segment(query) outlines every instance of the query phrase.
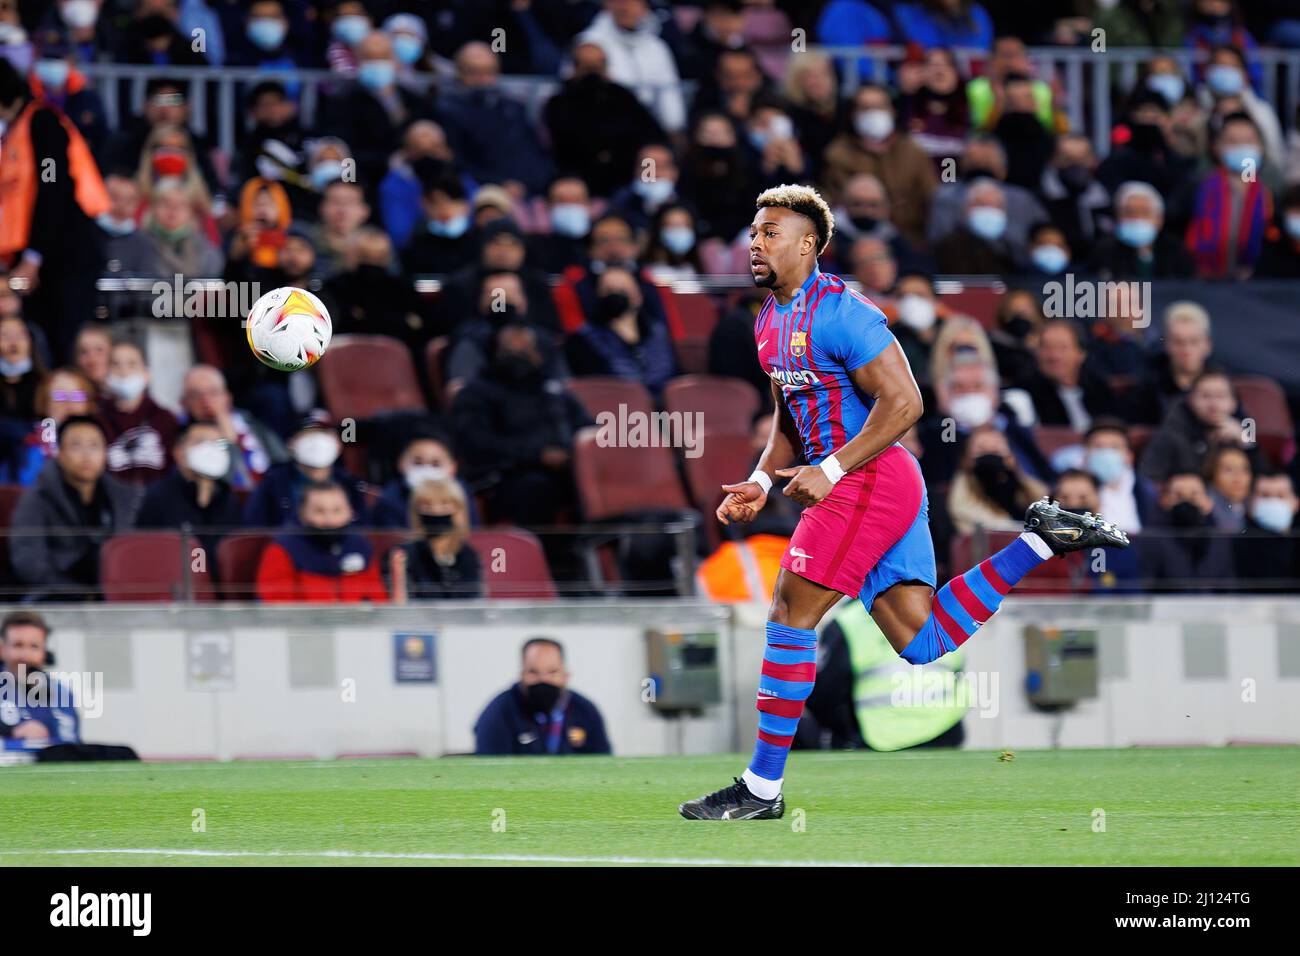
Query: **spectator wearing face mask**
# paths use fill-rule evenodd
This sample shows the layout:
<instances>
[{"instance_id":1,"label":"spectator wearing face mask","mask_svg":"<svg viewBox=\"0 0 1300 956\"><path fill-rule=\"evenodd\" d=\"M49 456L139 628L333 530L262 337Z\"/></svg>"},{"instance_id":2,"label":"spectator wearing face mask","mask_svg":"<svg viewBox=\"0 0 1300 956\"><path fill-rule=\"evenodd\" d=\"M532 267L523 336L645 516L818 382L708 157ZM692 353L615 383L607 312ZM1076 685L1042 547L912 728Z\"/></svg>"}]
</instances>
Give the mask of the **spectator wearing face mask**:
<instances>
[{"instance_id":1,"label":"spectator wearing face mask","mask_svg":"<svg viewBox=\"0 0 1300 956\"><path fill-rule=\"evenodd\" d=\"M373 509L372 518L375 527L409 527L411 495L413 489L426 482L457 481L465 497L466 516L471 526L478 524L477 512L470 488L458 477L458 464L446 439L434 433L417 432L405 445L396 462L397 475L385 485Z\"/></svg>"},{"instance_id":2,"label":"spectator wearing face mask","mask_svg":"<svg viewBox=\"0 0 1300 956\"><path fill-rule=\"evenodd\" d=\"M1242 421L1236 416L1237 402L1229 377L1222 370L1210 369L1197 376L1186 397L1172 408L1144 453L1140 466L1142 473L1155 481L1163 481L1173 474L1202 474L1212 451L1219 445L1241 446L1246 435Z\"/></svg>"},{"instance_id":3,"label":"spectator wearing face mask","mask_svg":"<svg viewBox=\"0 0 1300 956\"><path fill-rule=\"evenodd\" d=\"M1029 75L1015 73L1009 75L1004 79L1000 111L992 131L1002 144L1008 158L1007 182L1031 190L1039 190L1046 167L1053 157L1055 143L1053 126L1044 124L1035 112L1037 105L1034 98L1035 82Z\"/></svg>"},{"instance_id":4,"label":"spectator wearing face mask","mask_svg":"<svg viewBox=\"0 0 1300 956\"><path fill-rule=\"evenodd\" d=\"M1191 277L1196 265L1186 247L1174 237L1163 231L1165 220L1165 204L1158 191L1145 182L1130 181L1122 184L1115 192L1116 225L1114 235L1099 240L1094 248L1090 269L1102 279L1140 280Z\"/></svg>"},{"instance_id":5,"label":"spectator wearing face mask","mask_svg":"<svg viewBox=\"0 0 1300 956\"><path fill-rule=\"evenodd\" d=\"M656 215L650 230L651 237L645 255L647 269L657 282L681 278L693 278L705 271L700 256L693 211L683 205L674 203L663 206Z\"/></svg>"},{"instance_id":6,"label":"spectator wearing face mask","mask_svg":"<svg viewBox=\"0 0 1300 956\"><path fill-rule=\"evenodd\" d=\"M606 197L626 185L628 171L633 168L639 148L649 142L662 142L666 136L659 123L632 91L608 78L608 58L601 44L580 39L572 45L571 74L543 107L543 121L548 132L556 167L581 179L596 196ZM591 149L593 142L602 144L600 149Z\"/></svg>"},{"instance_id":7,"label":"spectator wearing face mask","mask_svg":"<svg viewBox=\"0 0 1300 956\"><path fill-rule=\"evenodd\" d=\"M586 183L575 176L562 175L555 178L546 190L546 216L550 230L528 237L528 260L546 273L558 274L573 266L580 266L586 259L587 238L592 222L590 194Z\"/></svg>"},{"instance_id":8,"label":"spectator wearing face mask","mask_svg":"<svg viewBox=\"0 0 1300 956\"><path fill-rule=\"evenodd\" d=\"M399 252L406 248L421 223L420 199L422 190L415 166L423 159L455 167L455 158L443 127L431 120L418 120L409 125L402 136L402 147L390 159L388 170L379 185L379 204L384 227ZM467 191L473 184L471 179L462 175Z\"/></svg>"},{"instance_id":9,"label":"spectator wearing face mask","mask_svg":"<svg viewBox=\"0 0 1300 956\"><path fill-rule=\"evenodd\" d=\"M105 110L100 96L73 64L74 54L68 46L57 40L42 42L39 54L27 79L34 97L43 99L56 107L73 122L93 152L97 154L107 139L108 127Z\"/></svg>"},{"instance_id":10,"label":"spectator wearing face mask","mask_svg":"<svg viewBox=\"0 0 1300 956\"><path fill-rule=\"evenodd\" d=\"M359 0L337 0L324 7L324 24L328 29L330 40L326 50L326 60L331 71L346 77L356 77L359 58L357 49L360 43L374 31L373 22L365 4Z\"/></svg>"},{"instance_id":11,"label":"spectator wearing face mask","mask_svg":"<svg viewBox=\"0 0 1300 956\"><path fill-rule=\"evenodd\" d=\"M622 217L636 230L646 230L659 210L668 204L678 202L678 181L680 173L673 150L667 143L648 143L638 150L629 183L614 193L610 201L610 211Z\"/></svg>"},{"instance_id":12,"label":"spectator wearing face mask","mask_svg":"<svg viewBox=\"0 0 1300 956\"><path fill-rule=\"evenodd\" d=\"M99 549L111 534L132 528L141 491L119 481L106 472L107 443L102 424L90 416L71 416L57 429L58 452L18 501L10 525L17 532L9 541L11 564L17 579L33 588L29 595L38 599L74 598L80 600L97 591L99 582ZM55 530L81 529L84 534L50 533Z\"/></svg>"},{"instance_id":13,"label":"spectator wearing face mask","mask_svg":"<svg viewBox=\"0 0 1300 956\"><path fill-rule=\"evenodd\" d=\"M785 108L778 102L759 102L746 123L746 151L747 159L761 188L765 188L787 182L799 181L807 178L808 163L797 135L796 127Z\"/></svg>"},{"instance_id":14,"label":"spectator wearing face mask","mask_svg":"<svg viewBox=\"0 0 1300 956\"><path fill-rule=\"evenodd\" d=\"M874 238L886 243L899 268L905 271L933 272L933 263L901 235L891 220L890 202L883 183L875 175L863 173L852 176L843 187L840 204L834 209L836 228L833 243L839 257L847 258L844 247L862 238Z\"/></svg>"},{"instance_id":15,"label":"spectator wearing face mask","mask_svg":"<svg viewBox=\"0 0 1300 956\"><path fill-rule=\"evenodd\" d=\"M978 526L988 530L1020 531L1023 527L1025 511L1032 502L1047 494L1047 485L1023 473L1003 433L989 423L971 431L965 442L960 467L952 481L947 498L948 515L958 534L972 534Z\"/></svg>"},{"instance_id":16,"label":"spectator wearing face mask","mask_svg":"<svg viewBox=\"0 0 1300 956\"><path fill-rule=\"evenodd\" d=\"M1238 584L1241 589L1258 592L1285 592L1294 594L1300 584L1300 539L1296 532L1296 514L1300 504L1289 476L1284 473L1266 471L1255 477L1244 526L1244 533L1234 541Z\"/></svg>"},{"instance_id":17,"label":"spectator wearing face mask","mask_svg":"<svg viewBox=\"0 0 1300 956\"><path fill-rule=\"evenodd\" d=\"M414 360L419 361L432 332L423 315L426 308L409 280L395 271L394 254L389 235L377 226L362 226L351 235L345 248L344 268L329 278L322 286L321 295L333 318L333 334L385 335L403 342L411 351Z\"/></svg>"},{"instance_id":18,"label":"spectator wearing face mask","mask_svg":"<svg viewBox=\"0 0 1300 956\"><path fill-rule=\"evenodd\" d=\"M1053 225L1058 229L1063 250L1085 260L1089 257L1094 242L1114 229L1114 218L1110 191L1096 179L1097 161L1090 139L1081 133L1070 133L1059 137L1050 163L1043 170L1038 187ZM1038 271L1048 274L1063 272L1072 255L1055 270L1048 263L1033 262ZM1037 249L1036 240L1031 233L1031 249Z\"/></svg>"},{"instance_id":19,"label":"spectator wearing face mask","mask_svg":"<svg viewBox=\"0 0 1300 956\"><path fill-rule=\"evenodd\" d=\"M1198 89L1197 101L1206 109L1213 112L1217 104L1225 100L1240 101L1240 109L1248 115L1260 133L1262 156L1273 169L1280 168L1284 153L1283 135L1274 106L1260 96L1256 91L1263 72L1257 63L1249 68L1240 48L1229 43L1213 46L1202 70L1203 85Z\"/></svg>"},{"instance_id":20,"label":"spectator wearing face mask","mask_svg":"<svg viewBox=\"0 0 1300 956\"><path fill-rule=\"evenodd\" d=\"M0 419L11 421L20 434L25 434L36 416L36 395L46 374L44 364L35 350L31 330L21 316L0 317Z\"/></svg>"},{"instance_id":21,"label":"spectator wearing face mask","mask_svg":"<svg viewBox=\"0 0 1300 956\"><path fill-rule=\"evenodd\" d=\"M133 342L119 341L112 346L106 389L99 410L108 437L107 470L117 479L130 484L147 485L161 478L168 468L171 452L178 430L177 421L171 412L158 405L149 394L150 373L142 347Z\"/></svg>"},{"instance_id":22,"label":"spectator wearing face mask","mask_svg":"<svg viewBox=\"0 0 1300 956\"><path fill-rule=\"evenodd\" d=\"M1131 592L1140 590L1141 570L1137 552L1133 549L1104 548L1090 553L1089 560L1070 570L1071 575L1084 575L1091 583L1093 589L1110 592ZM1051 495L1062 508L1077 513L1101 513L1100 482L1091 472L1079 469L1067 469L1060 474Z\"/></svg>"},{"instance_id":23,"label":"spectator wearing face mask","mask_svg":"<svg viewBox=\"0 0 1300 956\"><path fill-rule=\"evenodd\" d=\"M1300 185L1292 185L1279 197L1278 204L1277 227L1271 237L1267 238L1254 274L1258 278L1284 279L1300 276Z\"/></svg>"},{"instance_id":24,"label":"spectator wearing face mask","mask_svg":"<svg viewBox=\"0 0 1300 956\"><path fill-rule=\"evenodd\" d=\"M952 232L940 239L933 249L939 272L953 274L978 274L1009 275L1016 270L1015 256L1007 237L1007 197L1001 186L993 180L983 178L966 189L964 218Z\"/></svg>"},{"instance_id":25,"label":"spectator wearing face mask","mask_svg":"<svg viewBox=\"0 0 1300 956\"><path fill-rule=\"evenodd\" d=\"M135 17L121 33L122 47L114 58L117 62L161 66L204 66L210 63L205 53L196 48L188 32L182 33L178 18L178 5L140 3L136 5Z\"/></svg>"},{"instance_id":26,"label":"spectator wearing face mask","mask_svg":"<svg viewBox=\"0 0 1300 956\"><path fill-rule=\"evenodd\" d=\"M200 364L189 368L182 381L182 408L188 421L212 421L229 447L229 470L220 477L237 489L251 490L272 466L288 461L288 453L277 434L248 411L234 407L232 395L220 370L210 365Z\"/></svg>"},{"instance_id":27,"label":"spectator wearing face mask","mask_svg":"<svg viewBox=\"0 0 1300 956\"><path fill-rule=\"evenodd\" d=\"M1005 236L1015 261L1019 262L1028 258L1029 232L1033 226L1048 219L1045 209L1032 191L1007 182L1007 156L1000 142L987 133L975 133L967 141L959 164L957 181L941 183L930 207L926 236L931 248L960 225L967 215L967 193L983 180L990 179L1000 184L1004 194L1006 217Z\"/></svg>"},{"instance_id":28,"label":"spectator wearing face mask","mask_svg":"<svg viewBox=\"0 0 1300 956\"><path fill-rule=\"evenodd\" d=\"M826 150L824 180L837 199L852 175L865 172L876 176L885 186L889 197L892 222L909 242L918 247L924 242L930 206L938 185L938 178L928 156L906 132L896 128L894 107L888 88L870 83L859 88L853 98L852 129L841 133Z\"/></svg>"},{"instance_id":29,"label":"spectator wearing face mask","mask_svg":"<svg viewBox=\"0 0 1300 956\"><path fill-rule=\"evenodd\" d=\"M1251 276L1263 249L1265 236L1273 221L1273 198L1261 178L1261 141L1257 127L1243 112L1225 117L1214 140L1216 166L1198 185L1186 238L1187 246L1195 259L1197 276L1210 279L1244 279Z\"/></svg>"},{"instance_id":30,"label":"spectator wearing face mask","mask_svg":"<svg viewBox=\"0 0 1300 956\"><path fill-rule=\"evenodd\" d=\"M462 183L450 170L429 165L418 170L431 178L424 180L421 203L425 218L423 229L416 234L402 255L404 271L411 274L444 274L453 273L472 263L477 253L478 237L472 228L469 202Z\"/></svg>"},{"instance_id":31,"label":"spectator wearing face mask","mask_svg":"<svg viewBox=\"0 0 1300 956\"><path fill-rule=\"evenodd\" d=\"M1011 409L1003 403L998 375L994 367L976 354L964 353L954 358L944 379L935 383L936 413L926 417L918 426L918 436L925 454L919 457L928 484L947 484L960 467L963 443L977 428L990 427L1002 434L1019 470L1030 478L1048 481L1053 473L1049 463L1037 445L1030 430L1020 425Z\"/></svg>"},{"instance_id":32,"label":"spectator wearing face mask","mask_svg":"<svg viewBox=\"0 0 1300 956\"><path fill-rule=\"evenodd\" d=\"M411 492L407 525L417 537L412 541L393 549L388 558L390 589L395 604L426 600L475 598L483 595L482 568L476 552L467 542L469 527L467 499L464 490L453 478L423 479Z\"/></svg>"},{"instance_id":33,"label":"spectator wearing face mask","mask_svg":"<svg viewBox=\"0 0 1300 956\"><path fill-rule=\"evenodd\" d=\"M241 524L241 506L225 477L231 469L231 449L214 422L192 420L182 427L173 450L174 467L145 491L136 523L137 527L171 529L192 528L210 555L215 555L221 534Z\"/></svg>"},{"instance_id":34,"label":"spectator wearing face mask","mask_svg":"<svg viewBox=\"0 0 1300 956\"><path fill-rule=\"evenodd\" d=\"M333 483L345 490L352 514L364 523L367 517L365 485L349 473L339 460L342 447L333 422L325 412L317 411L305 418L287 444L292 460L270 467L246 503L244 514L244 524L251 527L274 528L293 521L296 516L303 489L314 483Z\"/></svg>"},{"instance_id":35,"label":"spectator wearing face mask","mask_svg":"<svg viewBox=\"0 0 1300 956\"><path fill-rule=\"evenodd\" d=\"M596 286L600 276L611 268L627 271L635 277L641 291L640 304L650 322L667 324L669 320L662 298L656 286L646 275L642 275L638 261L639 243L636 233L624 218L614 213L609 213L599 218L592 226L588 241L588 257L584 267L568 270L554 293L561 328L569 333L575 331L585 323L593 322L597 316L599 292Z\"/></svg>"},{"instance_id":36,"label":"spectator wearing face mask","mask_svg":"<svg viewBox=\"0 0 1300 956\"><path fill-rule=\"evenodd\" d=\"M1135 457L1129 440L1127 426L1119 419L1103 418L1095 421L1084 437L1084 469L1097 480L1100 506L1094 512L1105 514L1112 524L1131 535L1139 532L1152 520L1157 507L1158 492L1155 484L1135 471Z\"/></svg>"},{"instance_id":37,"label":"spectator wearing face mask","mask_svg":"<svg viewBox=\"0 0 1300 956\"><path fill-rule=\"evenodd\" d=\"M1165 480L1161 488L1158 512L1143 536L1136 540L1142 577L1150 589L1184 588L1195 581L1207 588L1230 586L1234 577L1233 544L1230 537L1214 533L1213 503L1199 473L1173 473Z\"/></svg>"},{"instance_id":38,"label":"spectator wearing face mask","mask_svg":"<svg viewBox=\"0 0 1300 956\"><path fill-rule=\"evenodd\" d=\"M609 268L596 279L597 302L595 312L591 319L566 340L565 349L568 365L575 376L596 375L617 377L640 382L656 397L676 372L676 363L667 326L644 311L642 292L635 275L623 269Z\"/></svg>"},{"instance_id":39,"label":"spectator wearing face mask","mask_svg":"<svg viewBox=\"0 0 1300 956\"><path fill-rule=\"evenodd\" d=\"M491 520L505 520L525 526L553 525L561 511L574 506L575 496L572 472L572 446L577 429L594 424L583 406L557 382L547 378L535 330L527 326L506 325L494 337L493 360L484 374L466 384L456 395L450 411L464 475L476 487L483 487Z\"/></svg>"},{"instance_id":40,"label":"spectator wearing face mask","mask_svg":"<svg viewBox=\"0 0 1300 956\"><path fill-rule=\"evenodd\" d=\"M349 529L355 515L344 488L334 481L313 481L303 488L301 502L297 512L299 527L278 536L263 550L256 578L257 597L264 602L315 602L327 603L388 602L388 596L372 546L366 537Z\"/></svg>"},{"instance_id":41,"label":"spectator wearing face mask","mask_svg":"<svg viewBox=\"0 0 1300 956\"><path fill-rule=\"evenodd\" d=\"M594 703L568 687L570 675L565 665L563 646L551 638L540 637L527 640L522 648L520 680L489 702L475 723L475 755L487 756L536 754L541 755L610 754L611 748L600 712Z\"/></svg>"},{"instance_id":42,"label":"spectator wearing face mask","mask_svg":"<svg viewBox=\"0 0 1300 956\"><path fill-rule=\"evenodd\" d=\"M1074 256L1072 249L1063 231L1052 222L1044 222L1035 226L1030 233L1030 254L1024 270L1026 275L1035 279L1046 280L1061 276L1069 268Z\"/></svg>"},{"instance_id":43,"label":"spectator wearing face mask","mask_svg":"<svg viewBox=\"0 0 1300 956\"><path fill-rule=\"evenodd\" d=\"M1239 447L1221 446L1215 448L1210 454L1205 467L1205 479L1214 508L1212 513L1215 527L1221 530L1236 533L1244 530L1250 499L1253 479L1252 466L1249 456Z\"/></svg>"},{"instance_id":44,"label":"spectator wearing face mask","mask_svg":"<svg viewBox=\"0 0 1300 956\"><path fill-rule=\"evenodd\" d=\"M382 32L371 31L355 45L356 63L355 80L324 101L319 122L322 132L337 137L350 146L356 161L356 177L365 183L378 183L386 173L390 155L400 147L402 130L415 119L433 119L432 105L426 95L399 84L397 63L390 38Z\"/></svg>"},{"instance_id":45,"label":"spectator wearing face mask","mask_svg":"<svg viewBox=\"0 0 1300 956\"><path fill-rule=\"evenodd\" d=\"M686 110L676 63L668 45L660 35L660 21L650 10L648 0L604 0L603 9L579 37L578 41L597 44L606 53L608 78L636 92L645 107L653 112L660 125L669 133L679 133L686 126Z\"/></svg>"},{"instance_id":46,"label":"spectator wearing face mask","mask_svg":"<svg viewBox=\"0 0 1300 956\"><path fill-rule=\"evenodd\" d=\"M155 274L152 270L157 267L155 248L147 233L139 228L137 218L142 202L140 189L132 173L126 169L111 170L105 175L104 181L110 204L109 209L95 220L105 234L105 273L110 276L124 278L152 278Z\"/></svg>"},{"instance_id":47,"label":"spectator wearing face mask","mask_svg":"<svg viewBox=\"0 0 1300 956\"><path fill-rule=\"evenodd\" d=\"M891 329L914 370L918 370L923 381L928 378L926 371L929 367L934 342L947 314L938 301L928 276L914 273L900 276L892 289L892 303L887 303L886 314L891 320Z\"/></svg>"},{"instance_id":48,"label":"spectator wearing face mask","mask_svg":"<svg viewBox=\"0 0 1300 956\"><path fill-rule=\"evenodd\" d=\"M701 239L712 238L732 244L752 217L754 196L758 188L752 167L747 163L732 120L718 109L699 112L694 121L690 145L684 158L681 189L697 213L697 231Z\"/></svg>"},{"instance_id":49,"label":"spectator wearing face mask","mask_svg":"<svg viewBox=\"0 0 1300 956\"><path fill-rule=\"evenodd\" d=\"M280 0L255 0L247 5L241 32L230 34L231 48L230 65L257 67L268 72L291 73L298 69L312 66L299 48L299 43L285 3ZM291 80L290 94L296 99L299 85Z\"/></svg>"}]
</instances>

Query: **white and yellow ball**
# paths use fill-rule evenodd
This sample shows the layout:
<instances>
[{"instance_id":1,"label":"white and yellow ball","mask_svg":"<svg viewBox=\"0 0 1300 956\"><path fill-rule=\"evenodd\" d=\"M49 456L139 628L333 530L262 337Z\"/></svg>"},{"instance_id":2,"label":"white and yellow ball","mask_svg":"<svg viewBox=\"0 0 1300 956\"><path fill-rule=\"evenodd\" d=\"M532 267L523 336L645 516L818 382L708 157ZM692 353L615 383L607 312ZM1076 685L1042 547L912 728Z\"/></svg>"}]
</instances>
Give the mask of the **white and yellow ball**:
<instances>
[{"instance_id":1,"label":"white and yellow ball","mask_svg":"<svg viewBox=\"0 0 1300 956\"><path fill-rule=\"evenodd\" d=\"M248 315L246 329L249 346L258 359L271 368L287 372L309 368L319 360L329 345L332 335L332 323L327 309L315 295L301 288L281 287L263 295L254 304Z\"/></svg>"}]
</instances>

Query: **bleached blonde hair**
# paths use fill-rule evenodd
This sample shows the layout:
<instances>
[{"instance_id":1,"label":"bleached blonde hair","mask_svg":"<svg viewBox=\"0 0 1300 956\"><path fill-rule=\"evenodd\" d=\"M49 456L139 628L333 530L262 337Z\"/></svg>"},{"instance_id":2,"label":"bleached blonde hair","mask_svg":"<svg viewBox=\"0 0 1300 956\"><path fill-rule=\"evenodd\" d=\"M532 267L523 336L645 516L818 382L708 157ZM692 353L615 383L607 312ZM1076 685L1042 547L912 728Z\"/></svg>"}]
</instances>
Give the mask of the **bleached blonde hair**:
<instances>
[{"instance_id":1,"label":"bleached blonde hair","mask_svg":"<svg viewBox=\"0 0 1300 956\"><path fill-rule=\"evenodd\" d=\"M824 253L834 233L834 216L825 199L813 187L794 184L782 184L761 192L756 200L756 209L767 207L785 208L804 216L813 223L818 242L818 255Z\"/></svg>"}]
</instances>

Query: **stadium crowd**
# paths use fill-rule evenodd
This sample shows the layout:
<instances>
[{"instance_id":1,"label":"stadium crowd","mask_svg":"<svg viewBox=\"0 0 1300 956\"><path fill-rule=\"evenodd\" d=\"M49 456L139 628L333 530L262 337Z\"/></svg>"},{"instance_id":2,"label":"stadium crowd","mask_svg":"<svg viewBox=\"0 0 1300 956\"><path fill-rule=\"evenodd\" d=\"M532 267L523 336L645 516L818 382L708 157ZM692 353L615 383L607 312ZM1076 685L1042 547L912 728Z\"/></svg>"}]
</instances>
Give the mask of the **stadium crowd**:
<instances>
[{"instance_id":1,"label":"stadium crowd","mask_svg":"<svg viewBox=\"0 0 1300 956\"><path fill-rule=\"evenodd\" d=\"M127 529L189 530L214 555L236 531L263 530L247 587L262 600L413 600L493 594L483 534L494 528L659 523L695 510L701 558L727 549L711 516L718 482L744 475L765 437L772 397L751 333L766 290L690 291L690 282L748 274L748 226L759 191L787 180L817 184L836 211L836 234L821 267L853 279L884 311L927 397L927 417L905 440L923 462L940 559L987 534L1017 529L1026 503L1050 492L1072 508L1101 511L1139 540L1132 554L1052 572L1060 588L1141 589L1164 583L1269 588L1300 578L1294 429L1280 388L1214 360L1216 317L1191 299L1169 305L1152 340L1130 309L1092 319L1049 316L1043 290L1056 279L1233 281L1300 277L1300 133L1282 122L1255 55L1261 46L1300 47L1300 3L1220 0L1083 0L1055 5L941 0L669 6L644 0L405 3L289 0L0 0L0 480L11 535L2 572L10 593L51 599L99 592L103 543ZM175 276L263 290L298 284L328 305L339 342L316 370L287 376L257 363L236 316L199 313L188 320L191 362L175 395L162 394L139 328L158 298L106 291L104 279L172 283ZM1086 47L1097 27L1112 45L1200 51L1191 72L1170 54L1150 57L1133 88L1117 90L1107 155L1070 122L1059 79L1037 69L1030 47ZM702 441L704 465L641 447L603 471L586 428L619 402L727 418ZM265 76L240 85L237 149L228 155L195 129L211 129L212 103L194 98L187 68L257 67ZM674 548L650 532L607 547L615 578L671 578ZM581 535L543 535L542 566L579 591L593 582ZM972 316L936 287L935 275L991 275L1007 283L983 316ZM105 102L130 103L132 81L89 77L103 63L151 67L139 113L110 125ZM416 401L358 414L359 390L410 378ZM895 44L902 52L887 72L821 48ZM533 113L510 80L545 76L556 88ZM794 514L776 501L752 534L788 534ZM329 71L306 123L303 70Z\"/></svg>"}]
</instances>

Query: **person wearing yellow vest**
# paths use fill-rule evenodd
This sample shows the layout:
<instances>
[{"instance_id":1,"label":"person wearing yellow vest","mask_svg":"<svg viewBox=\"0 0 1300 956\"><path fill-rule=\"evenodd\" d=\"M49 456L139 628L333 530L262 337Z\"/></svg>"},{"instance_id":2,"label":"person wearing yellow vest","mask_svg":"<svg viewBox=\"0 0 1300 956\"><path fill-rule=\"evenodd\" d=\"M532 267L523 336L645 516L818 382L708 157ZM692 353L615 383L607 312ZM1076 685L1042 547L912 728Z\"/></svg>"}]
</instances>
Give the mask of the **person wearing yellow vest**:
<instances>
[{"instance_id":1,"label":"person wearing yellow vest","mask_svg":"<svg viewBox=\"0 0 1300 956\"><path fill-rule=\"evenodd\" d=\"M956 692L951 700L938 693L964 666L963 652L960 648L924 665L913 665L899 657L860 600L844 602L821 633L817 679L795 745L819 746L822 734L828 732L832 749L865 747L879 751L893 751L918 747L959 747L964 739L962 720L970 704L965 684L959 679L951 685ZM915 668L922 671L918 682L912 673ZM910 699L919 688L921 699Z\"/></svg>"},{"instance_id":2,"label":"person wearing yellow vest","mask_svg":"<svg viewBox=\"0 0 1300 956\"><path fill-rule=\"evenodd\" d=\"M63 113L44 100L34 98L26 80L6 61L0 60L0 268L8 272L11 287L26 297L24 313L44 328L56 365L68 360L78 327L93 316L96 303L95 281L102 272L104 236L94 220L109 209L109 199L96 163L82 135Z\"/></svg>"}]
</instances>

